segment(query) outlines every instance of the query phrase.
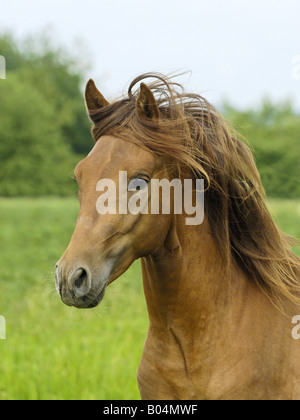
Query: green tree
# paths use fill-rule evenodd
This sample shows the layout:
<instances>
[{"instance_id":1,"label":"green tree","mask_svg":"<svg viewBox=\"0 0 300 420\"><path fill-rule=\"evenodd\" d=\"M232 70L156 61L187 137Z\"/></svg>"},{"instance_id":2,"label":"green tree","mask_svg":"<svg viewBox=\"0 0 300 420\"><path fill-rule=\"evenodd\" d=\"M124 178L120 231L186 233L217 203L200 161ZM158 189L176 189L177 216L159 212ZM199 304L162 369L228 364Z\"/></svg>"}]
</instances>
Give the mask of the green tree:
<instances>
[{"instance_id":1,"label":"green tree","mask_svg":"<svg viewBox=\"0 0 300 420\"><path fill-rule=\"evenodd\" d=\"M59 195L67 195L72 191L71 178L73 168L79 157L72 153L70 145L64 140L59 122L56 117L56 110L45 98L38 89L34 88L31 83L26 82L17 74L12 74L0 87L1 94L0 109L0 154L1 158L0 171L0 195L10 196L27 195L31 196L52 194Z\"/></svg>"},{"instance_id":2,"label":"green tree","mask_svg":"<svg viewBox=\"0 0 300 420\"><path fill-rule=\"evenodd\" d=\"M33 195L56 194L64 195L72 193L70 177L74 166L92 147L92 140L90 134L90 123L87 117L85 107L83 95L83 83L85 70L76 56L70 56L65 49L53 46L47 36L41 36L34 39L28 39L22 42L16 42L10 34L0 36L0 54L6 58L7 69L7 80L0 80L0 195Z\"/></svg>"},{"instance_id":3,"label":"green tree","mask_svg":"<svg viewBox=\"0 0 300 420\"><path fill-rule=\"evenodd\" d=\"M300 198L300 116L294 111L290 102L284 102L277 104L272 103L269 99L265 99L260 108L256 110L238 111L227 104L225 107L225 113L234 126L248 141L253 150L259 172L261 176L262 182L268 195L275 197Z\"/></svg>"}]
</instances>

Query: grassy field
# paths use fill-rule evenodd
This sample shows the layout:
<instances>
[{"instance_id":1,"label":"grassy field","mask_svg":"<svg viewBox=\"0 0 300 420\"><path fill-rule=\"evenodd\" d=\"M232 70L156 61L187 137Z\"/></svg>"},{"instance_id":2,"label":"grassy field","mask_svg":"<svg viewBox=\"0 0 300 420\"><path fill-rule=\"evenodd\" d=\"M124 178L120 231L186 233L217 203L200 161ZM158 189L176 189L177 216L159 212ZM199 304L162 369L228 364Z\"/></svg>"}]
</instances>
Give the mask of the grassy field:
<instances>
[{"instance_id":1,"label":"grassy field","mask_svg":"<svg viewBox=\"0 0 300 420\"><path fill-rule=\"evenodd\" d=\"M74 227L78 210L78 205L75 199L45 198L41 199L0 199L0 239L1 243L0 266L0 314L6 317L6 340L0 340L0 399L140 399L136 381L136 374L148 325L146 309L142 287L140 266L138 261L119 279L108 288L105 298L100 307L90 310L79 310L67 307L61 302L54 288L54 266L67 245ZM300 201L271 200L269 204L274 217L285 231L300 238Z\"/></svg>"}]
</instances>

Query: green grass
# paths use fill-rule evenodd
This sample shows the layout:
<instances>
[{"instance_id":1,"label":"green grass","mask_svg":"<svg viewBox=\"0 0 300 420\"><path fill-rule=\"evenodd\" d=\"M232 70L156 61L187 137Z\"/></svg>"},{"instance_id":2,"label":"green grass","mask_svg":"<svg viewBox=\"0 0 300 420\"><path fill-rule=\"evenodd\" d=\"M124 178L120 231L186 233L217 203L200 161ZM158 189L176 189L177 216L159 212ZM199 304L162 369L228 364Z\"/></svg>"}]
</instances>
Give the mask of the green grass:
<instances>
[{"instance_id":1,"label":"green grass","mask_svg":"<svg viewBox=\"0 0 300 420\"><path fill-rule=\"evenodd\" d=\"M99 307L91 310L79 310L65 306L60 300L54 288L54 266L67 245L76 221L78 206L75 200L71 199L22 199L0 199L1 245L0 265L1 269L0 284L0 314L6 317L6 340L0 340L0 399L139 399L139 394L136 381L136 373L148 325L146 308L143 294L139 262L135 263L125 274L108 288L104 301Z\"/></svg>"},{"instance_id":2,"label":"green grass","mask_svg":"<svg viewBox=\"0 0 300 420\"><path fill-rule=\"evenodd\" d=\"M0 399L139 399L136 374L148 325L146 308L142 287L140 266L138 261L119 279L109 286L104 300L99 307L91 310L79 310L67 307L61 302L54 288L54 266L67 245L74 227L78 211L78 205L75 199L44 198L40 199L0 199L0 239L1 243L0 264L0 314L6 317L6 340L0 340ZM274 217L285 231L300 238L300 200L270 200L270 207Z\"/></svg>"},{"instance_id":3,"label":"green grass","mask_svg":"<svg viewBox=\"0 0 300 420\"><path fill-rule=\"evenodd\" d=\"M270 211L274 219L279 226L288 234L295 237L295 238L300 239L300 200L296 200L290 199L291 200L274 199L269 200L269 205ZM295 253L300 256L299 248L294 248Z\"/></svg>"}]
</instances>

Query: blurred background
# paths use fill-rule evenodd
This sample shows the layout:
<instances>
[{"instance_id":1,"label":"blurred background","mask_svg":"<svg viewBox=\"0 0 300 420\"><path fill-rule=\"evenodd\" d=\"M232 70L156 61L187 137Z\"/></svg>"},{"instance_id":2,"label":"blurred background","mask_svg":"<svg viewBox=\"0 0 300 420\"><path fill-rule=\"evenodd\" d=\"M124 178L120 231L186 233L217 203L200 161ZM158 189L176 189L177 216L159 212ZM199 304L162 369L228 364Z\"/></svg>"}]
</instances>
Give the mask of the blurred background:
<instances>
[{"instance_id":1,"label":"blurred background","mask_svg":"<svg viewBox=\"0 0 300 420\"><path fill-rule=\"evenodd\" d=\"M136 375L148 323L138 261L121 278L110 286L101 307L86 311L64 307L54 289L54 266L67 245L74 227L78 210L75 182L71 179L75 164L89 152L93 145L83 97L85 83L91 76L107 99L122 96L133 78L141 73L152 71L166 73L189 71L178 80L190 91L203 95L225 115L248 141L253 151L266 193L269 207L277 223L288 233L300 238L300 4L298 0L210 0L169 0L145 2L134 0L59 0L11 0L0 5L0 62L6 65L0 72L0 313L6 320L6 340L0 340L0 399L139 399Z\"/></svg>"}]
</instances>

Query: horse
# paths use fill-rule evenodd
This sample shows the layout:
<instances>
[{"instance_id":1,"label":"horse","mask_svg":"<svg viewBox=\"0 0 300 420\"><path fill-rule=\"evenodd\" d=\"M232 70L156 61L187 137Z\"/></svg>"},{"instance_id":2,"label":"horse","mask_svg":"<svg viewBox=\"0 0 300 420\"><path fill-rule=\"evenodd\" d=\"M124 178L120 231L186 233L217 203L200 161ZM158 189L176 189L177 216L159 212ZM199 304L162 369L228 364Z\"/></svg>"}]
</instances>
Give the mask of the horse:
<instances>
[{"instance_id":1,"label":"horse","mask_svg":"<svg viewBox=\"0 0 300 420\"><path fill-rule=\"evenodd\" d=\"M74 171L80 204L80 209L74 232L67 248L56 266L56 287L64 304L81 308L91 308L100 304L108 285L121 276L135 260L141 259L143 285L149 319L149 326L137 374L138 384L142 400L275 400L300 398L300 342L292 337L292 318L300 312L300 260L292 251L293 239L281 231L272 218L265 203L266 197L250 146L206 98L194 93L188 93L171 77L156 73L146 73L135 78L130 84L127 95L110 102L105 99L91 78L86 85L85 100L95 145L87 156L79 162ZM99 213L96 204L99 197L99 180L108 179L114 183L116 196L112 203L120 203L120 171L126 173L131 185L127 192L128 202L137 193L146 192L146 202L150 205L150 199L163 200L162 188L155 192L148 188L156 180L192 179L194 195L196 191L196 179L203 179L204 217L200 224L186 224L188 213L176 211L171 199L170 211L145 211L133 212L123 211Z\"/></svg>"}]
</instances>

